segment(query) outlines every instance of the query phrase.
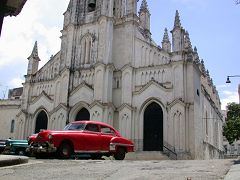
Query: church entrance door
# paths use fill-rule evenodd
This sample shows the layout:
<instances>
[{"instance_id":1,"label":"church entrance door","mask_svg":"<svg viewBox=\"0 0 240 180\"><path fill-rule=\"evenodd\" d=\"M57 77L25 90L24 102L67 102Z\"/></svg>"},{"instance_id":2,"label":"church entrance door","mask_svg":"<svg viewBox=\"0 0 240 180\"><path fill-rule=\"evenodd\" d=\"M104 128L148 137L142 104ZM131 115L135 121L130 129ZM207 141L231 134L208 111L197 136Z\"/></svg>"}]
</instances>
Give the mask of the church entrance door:
<instances>
[{"instance_id":1,"label":"church entrance door","mask_svg":"<svg viewBox=\"0 0 240 180\"><path fill-rule=\"evenodd\" d=\"M143 150L146 151L163 151L163 113L162 109L157 103L153 102L147 107L144 113L144 135Z\"/></svg>"},{"instance_id":2,"label":"church entrance door","mask_svg":"<svg viewBox=\"0 0 240 180\"><path fill-rule=\"evenodd\" d=\"M35 133L39 133L41 131L39 130L46 129L47 129L48 123L48 118L46 112L42 110L38 115L36 119L35 132Z\"/></svg>"},{"instance_id":3,"label":"church entrance door","mask_svg":"<svg viewBox=\"0 0 240 180\"><path fill-rule=\"evenodd\" d=\"M85 108L82 108L77 114L75 120L75 121L88 120L90 119L90 115L89 111Z\"/></svg>"}]
</instances>

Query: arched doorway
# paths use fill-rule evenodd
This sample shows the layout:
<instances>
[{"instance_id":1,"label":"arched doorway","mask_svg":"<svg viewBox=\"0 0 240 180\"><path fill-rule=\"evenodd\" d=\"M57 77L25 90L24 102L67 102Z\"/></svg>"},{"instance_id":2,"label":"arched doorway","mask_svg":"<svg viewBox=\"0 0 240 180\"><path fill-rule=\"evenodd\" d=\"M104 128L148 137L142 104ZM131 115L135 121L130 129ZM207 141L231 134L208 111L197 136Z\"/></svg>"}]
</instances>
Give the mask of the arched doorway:
<instances>
[{"instance_id":1,"label":"arched doorway","mask_svg":"<svg viewBox=\"0 0 240 180\"><path fill-rule=\"evenodd\" d=\"M90 115L89 111L85 108L82 108L77 114L75 120L75 121L88 120L90 119Z\"/></svg>"},{"instance_id":2,"label":"arched doorway","mask_svg":"<svg viewBox=\"0 0 240 180\"><path fill-rule=\"evenodd\" d=\"M154 103L149 104L145 110L144 115L144 135L143 150L146 151L163 151L163 113L162 109L157 103L153 102Z\"/></svg>"},{"instance_id":3,"label":"arched doorway","mask_svg":"<svg viewBox=\"0 0 240 180\"><path fill-rule=\"evenodd\" d=\"M42 110L38 115L36 119L35 132L35 133L39 133L41 131L39 130L46 129L47 129L48 123L48 117L45 111Z\"/></svg>"}]
</instances>

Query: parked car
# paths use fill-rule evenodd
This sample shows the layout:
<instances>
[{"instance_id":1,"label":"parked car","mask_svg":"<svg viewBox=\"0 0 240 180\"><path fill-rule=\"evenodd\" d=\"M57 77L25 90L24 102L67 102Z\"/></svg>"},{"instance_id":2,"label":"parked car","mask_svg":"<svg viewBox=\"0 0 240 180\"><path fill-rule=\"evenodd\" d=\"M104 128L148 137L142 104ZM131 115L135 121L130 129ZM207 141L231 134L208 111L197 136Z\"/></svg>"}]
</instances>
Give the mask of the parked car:
<instances>
[{"instance_id":1,"label":"parked car","mask_svg":"<svg viewBox=\"0 0 240 180\"><path fill-rule=\"evenodd\" d=\"M0 154L5 150L6 144L6 140L0 140Z\"/></svg>"},{"instance_id":2,"label":"parked car","mask_svg":"<svg viewBox=\"0 0 240 180\"><path fill-rule=\"evenodd\" d=\"M103 155L108 156L113 155L116 160L123 160L126 153L134 151L134 146L133 142L121 136L119 132L115 129L109 125L101 122L93 121L77 121L70 123L65 127L63 131L44 130L38 133L38 134L34 141L29 145L29 150L35 153L36 157L51 153L57 153L58 157L63 159L70 158L74 154L90 154L93 159L100 159Z\"/></svg>"},{"instance_id":3,"label":"parked car","mask_svg":"<svg viewBox=\"0 0 240 180\"><path fill-rule=\"evenodd\" d=\"M28 141L26 140L21 140L7 139L5 143L5 147L4 152L6 154L24 155L27 155L26 150L26 149L28 146Z\"/></svg>"}]
</instances>

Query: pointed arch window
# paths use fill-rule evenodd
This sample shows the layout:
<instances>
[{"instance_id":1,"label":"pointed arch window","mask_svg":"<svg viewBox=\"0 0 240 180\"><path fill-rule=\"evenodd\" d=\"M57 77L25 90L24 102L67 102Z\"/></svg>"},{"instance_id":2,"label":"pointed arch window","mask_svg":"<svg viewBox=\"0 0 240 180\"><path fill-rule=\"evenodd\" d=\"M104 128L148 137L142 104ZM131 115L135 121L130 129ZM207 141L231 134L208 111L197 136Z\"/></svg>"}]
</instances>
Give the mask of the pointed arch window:
<instances>
[{"instance_id":1,"label":"pointed arch window","mask_svg":"<svg viewBox=\"0 0 240 180\"><path fill-rule=\"evenodd\" d=\"M117 79L117 88L121 87L120 86L119 83L119 79Z\"/></svg>"},{"instance_id":2,"label":"pointed arch window","mask_svg":"<svg viewBox=\"0 0 240 180\"><path fill-rule=\"evenodd\" d=\"M14 132L15 124L15 120L12 120L11 122L11 126L10 133L13 133Z\"/></svg>"},{"instance_id":3,"label":"pointed arch window","mask_svg":"<svg viewBox=\"0 0 240 180\"><path fill-rule=\"evenodd\" d=\"M206 111L205 116L205 132L208 137L208 115Z\"/></svg>"},{"instance_id":4,"label":"pointed arch window","mask_svg":"<svg viewBox=\"0 0 240 180\"><path fill-rule=\"evenodd\" d=\"M88 64L90 64L91 60L92 43L92 37L90 35L86 35L88 36L83 37L81 41L81 65Z\"/></svg>"}]
</instances>

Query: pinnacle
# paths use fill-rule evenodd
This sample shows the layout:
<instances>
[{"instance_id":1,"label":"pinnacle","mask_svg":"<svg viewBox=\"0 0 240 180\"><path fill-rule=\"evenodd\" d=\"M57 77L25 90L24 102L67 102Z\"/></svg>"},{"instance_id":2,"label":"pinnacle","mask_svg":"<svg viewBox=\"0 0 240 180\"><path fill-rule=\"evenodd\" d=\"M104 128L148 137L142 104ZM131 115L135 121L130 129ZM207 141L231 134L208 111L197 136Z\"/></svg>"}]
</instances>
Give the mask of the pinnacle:
<instances>
[{"instance_id":1,"label":"pinnacle","mask_svg":"<svg viewBox=\"0 0 240 180\"><path fill-rule=\"evenodd\" d=\"M197 47L195 45L194 50L194 52L197 52Z\"/></svg>"},{"instance_id":2,"label":"pinnacle","mask_svg":"<svg viewBox=\"0 0 240 180\"><path fill-rule=\"evenodd\" d=\"M185 34L185 48L191 50L192 50L192 46L191 42L188 31L186 31Z\"/></svg>"},{"instance_id":3,"label":"pinnacle","mask_svg":"<svg viewBox=\"0 0 240 180\"><path fill-rule=\"evenodd\" d=\"M29 58L27 59L32 58L39 59L38 52L38 47L37 42L36 40L31 54Z\"/></svg>"},{"instance_id":4,"label":"pinnacle","mask_svg":"<svg viewBox=\"0 0 240 180\"><path fill-rule=\"evenodd\" d=\"M72 0L69 1L71 2L69 2L67 10L70 11L72 7L73 2L72 1Z\"/></svg>"},{"instance_id":5,"label":"pinnacle","mask_svg":"<svg viewBox=\"0 0 240 180\"><path fill-rule=\"evenodd\" d=\"M178 10L176 10L176 11L175 17L174 28L179 27L177 28L181 28L181 25L180 18Z\"/></svg>"},{"instance_id":6,"label":"pinnacle","mask_svg":"<svg viewBox=\"0 0 240 180\"><path fill-rule=\"evenodd\" d=\"M165 30L163 38L163 42L169 42L169 40L168 31L166 27L165 29L164 32Z\"/></svg>"},{"instance_id":7,"label":"pinnacle","mask_svg":"<svg viewBox=\"0 0 240 180\"><path fill-rule=\"evenodd\" d=\"M149 12L148 5L146 0L143 0L140 8L140 12L144 11Z\"/></svg>"}]
</instances>

